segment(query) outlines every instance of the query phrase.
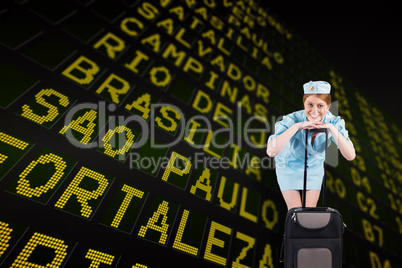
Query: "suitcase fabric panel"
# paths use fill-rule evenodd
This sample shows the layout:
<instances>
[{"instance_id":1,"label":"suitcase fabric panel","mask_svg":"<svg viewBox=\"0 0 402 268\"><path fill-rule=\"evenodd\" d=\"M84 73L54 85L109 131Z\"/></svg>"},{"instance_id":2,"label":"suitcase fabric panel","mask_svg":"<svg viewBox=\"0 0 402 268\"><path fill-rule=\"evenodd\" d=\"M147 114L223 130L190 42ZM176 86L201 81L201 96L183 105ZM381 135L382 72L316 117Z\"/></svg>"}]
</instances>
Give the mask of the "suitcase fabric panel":
<instances>
[{"instance_id":1,"label":"suitcase fabric panel","mask_svg":"<svg viewBox=\"0 0 402 268\"><path fill-rule=\"evenodd\" d=\"M288 217L287 221L285 225L285 233L288 238L305 238L309 237L313 238L318 237L323 238L337 238L343 236L343 221L342 217L339 213L333 212L324 212L326 213L318 212L312 213L310 211L306 217L304 212L296 212ZM324 220L318 220L321 223L314 223L306 222L305 218L309 217L316 219L324 218ZM328 223L322 227L323 224L329 217ZM317 216L311 216L311 214L315 214ZM318 228L308 228L314 226ZM300 222L300 218L303 220Z\"/></svg>"},{"instance_id":2,"label":"suitcase fabric panel","mask_svg":"<svg viewBox=\"0 0 402 268\"><path fill-rule=\"evenodd\" d=\"M341 242L341 238L329 239L311 239L308 238L304 239L289 239L286 244L285 247L286 252L288 253L287 262L285 262L285 267L294 268L305 267L316 268L327 268L340 267L341 263L342 249ZM310 266L305 266L311 262L309 262L308 258L312 258L310 261L316 265ZM320 254L324 254L323 256Z\"/></svg>"},{"instance_id":3,"label":"suitcase fabric panel","mask_svg":"<svg viewBox=\"0 0 402 268\"><path fill-rule=\"evenodd\" d=\"M303 213L298 213L297 216L297 221L302 227L310 229L316 229L326 227L330 221L331 215L330 213L318 213L307 212Z\"/></svg>"},{"instance_id":4,"label":"suitcase fabric panel","mask_svg":"<svg viewBox=\"0 0 402 268\"><path fill-rule=\"evenodd\" d=\"M326 268L331 268L333 263L332 256L332 252L327 248L301 248L297 253L297 258L296 262L297 264L297 268L311 268L315 267Z\"/></svg>"}]
</instances>

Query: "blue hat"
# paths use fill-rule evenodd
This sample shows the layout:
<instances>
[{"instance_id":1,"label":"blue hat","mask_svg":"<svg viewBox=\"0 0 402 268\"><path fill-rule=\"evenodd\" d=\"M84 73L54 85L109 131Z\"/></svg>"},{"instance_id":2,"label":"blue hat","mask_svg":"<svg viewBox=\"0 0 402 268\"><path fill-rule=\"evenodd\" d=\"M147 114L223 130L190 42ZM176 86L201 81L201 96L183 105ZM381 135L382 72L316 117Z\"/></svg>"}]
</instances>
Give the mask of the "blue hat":
<instances>
[{"instance_id":1,"label":"blue hat","mask_svg":"<svg viewBox=\"0 0 402 268\"><path fill-rule=\"evenodd\" d=\"M304 93L305 94L330 94L331 86L328 82L322 81L311 81L309 82L308 82L303 85Z\"/></svg>"}]
</instances>

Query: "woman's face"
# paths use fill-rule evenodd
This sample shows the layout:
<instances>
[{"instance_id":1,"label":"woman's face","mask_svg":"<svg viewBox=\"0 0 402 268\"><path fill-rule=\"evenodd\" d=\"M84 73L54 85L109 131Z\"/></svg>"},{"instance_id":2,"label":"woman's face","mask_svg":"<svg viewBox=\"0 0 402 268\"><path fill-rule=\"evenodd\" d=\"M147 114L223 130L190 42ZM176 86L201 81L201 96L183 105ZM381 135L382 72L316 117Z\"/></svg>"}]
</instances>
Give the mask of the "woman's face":
<instances>
[{"instance_id":1,"label":"woman's face","mask_svg":"<svg viewBox=\"0 0 402 268\"><path fill-rule=\"evenodd\" d=\"M317 122L322 120L326 113L329 109L328 105L320 98L313 94L311 96L307 97L304 103L304 109L308 120L313 122Z\"/></svg>"}]
</instances>

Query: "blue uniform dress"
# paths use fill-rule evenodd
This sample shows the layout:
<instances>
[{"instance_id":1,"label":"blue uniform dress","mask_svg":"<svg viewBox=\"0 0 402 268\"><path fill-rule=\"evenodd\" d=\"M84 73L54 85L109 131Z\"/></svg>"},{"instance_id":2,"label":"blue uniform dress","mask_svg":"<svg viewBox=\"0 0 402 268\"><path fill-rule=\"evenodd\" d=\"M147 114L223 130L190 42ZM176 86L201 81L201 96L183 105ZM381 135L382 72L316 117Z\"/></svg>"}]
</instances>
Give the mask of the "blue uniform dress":
<instances>
[{"instance_id":1,"label":"blue uniform dress","mask_svg":"<svg viewBox=\"0 0 402 268\"><path fill-rule=\"evenodd\" d=\"M305 147L305 130L298 130L285 147L275 158L277 180L280 187L281 191L290 190L303 190ZM325 133L318 133L312 146L311 143L311 133L309 133L308 141L307 172L307 190L320 190L324 173L323 162L325 159ZM275 134L270 136L268 142L285 131L294 124L300 122L308 121L304 110L300 110L284 116L283 119L275 124ZM339 116L334 116L329 110L325 115L322 121L333 124L340 133L353 145L348 135L348 132L345 128L345 121ZM328 147L332 140L337 143L329 130L328 135Z\"/></svg>"}]
</instances>

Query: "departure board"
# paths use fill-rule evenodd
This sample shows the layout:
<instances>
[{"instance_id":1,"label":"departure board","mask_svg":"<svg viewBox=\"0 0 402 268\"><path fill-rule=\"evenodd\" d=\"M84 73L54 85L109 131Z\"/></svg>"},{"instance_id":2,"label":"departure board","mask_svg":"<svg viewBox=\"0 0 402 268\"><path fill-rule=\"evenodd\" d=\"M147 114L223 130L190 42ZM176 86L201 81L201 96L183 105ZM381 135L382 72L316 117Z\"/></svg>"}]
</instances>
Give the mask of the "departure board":
<instances>
[{"instance_id":1,"label":"departure board","mask_svg":"<svg viewBox=\"0 0 402 268\"><path fill-rule=\"evenodd\" d=\"M181 1L97 0L51 0L1 1L0 8L0 267L282 267L279 262L286 208L276 180L274 160L266 155L267 140L274 130L274 124L285 114L302 109L302 85L311 80L325 80L332 85L332 112L344 119L357 153L356 160L348 162L333 148L327 174L327 205L340 211L345 222L343 267L369 267L382 268L401 267L402 229L402 143L401 128L358 88L306 41L256 0L185 0Z\"/></svg>"}]
</instances>

